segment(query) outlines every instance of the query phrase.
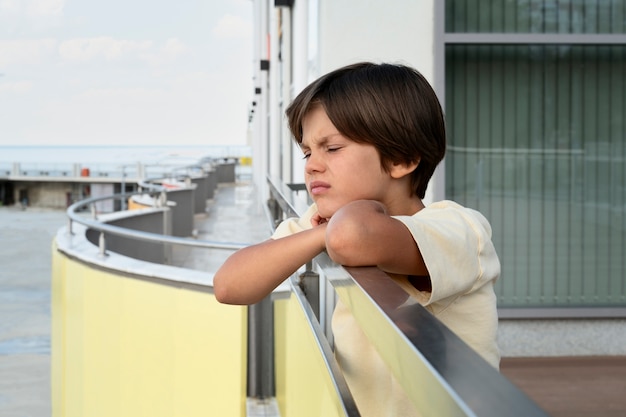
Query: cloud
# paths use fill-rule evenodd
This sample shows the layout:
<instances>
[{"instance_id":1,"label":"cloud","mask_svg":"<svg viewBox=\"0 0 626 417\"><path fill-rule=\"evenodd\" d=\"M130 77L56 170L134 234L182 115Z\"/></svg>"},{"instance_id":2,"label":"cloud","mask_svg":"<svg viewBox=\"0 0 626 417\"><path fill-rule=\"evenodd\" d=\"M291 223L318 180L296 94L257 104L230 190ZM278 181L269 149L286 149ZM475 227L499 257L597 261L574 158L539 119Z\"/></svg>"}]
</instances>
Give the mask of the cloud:
<instances>
[{"instance_id":1,"label":"cloud","mask_svg":"<svg viewBox=\"0 0 626 417\"><path fill-rule=\"evenodd\" d=\"M18 11L19 11L19 7L20 3L19 0L0 0L0 13L7 13L9 12L14 13Z\"/></svg>"},{"instance_id":2,"label":"cloud","mask_svg":"<svg viewBox=\"0 0 626 417\"><path fill-rule=\"evenodd\" d=\"M136 144L158 145L169 144L245 144L247 139L247 108L241 98L249 93L251 83L246 83L249 74L243 69L231 71L230 78L219 72L214 73L197 71L180 74L169 81L157 85L140 87L93 87L64 98L56 98L40 103L41 108L34 117L35 121L22 129L21 140L25 143L81 144L88 137L88 144L104 144L113 145Z\"/></svg>"},{"instance_id":3,"label":"cloud","mask_svg":"<svg viewBox=\"0 0 626 417\"><path fill-rule=\"evenodd\" d=\"M11 65L30 64L38 64L56 54L57 41L53 39L40 39L36 40L0 40L0 68L7 67Z\"/></svg>"},{"instance_id":4,"label":"cloud","mask_svg":"<svg viewBox=\"0 0 626 417\"><path fill-rule=\"evenodd\" d=\"M33 86L32 82L28 81L17 81L19 82L5 83L0 83L0 95L7 93L22 94L31 91Z\"/></svg>"},{"instance_id":5,"label":"cloud","mask_svg":"<svg viewBox=\"0 0 626 417\"><path fill-rule=\"evenodd\" d=\"M138 41L115 39L111 37L98 37L96 38L88 38L72 39L60 42L54 39L16 40L0 40L0 70L7 70L8 66L25 65L36 65L46 62L54 62L59 60L64 63L74 64L78 63L127 61L132 60L143 61L156 66L166 63L176 61L179 57L192 54L192 49L176 38L169 39L161 45L156 45L151 41Z\"/></svg>"},{"instance_id":6,"label":"cloud","mask_svg":"<svg viewBox=\"0 0 626 417\"><path fill-rule=\"evenodd\" d=\"M65 0L0 0L0 15L21 15L27 18L56 17L63 15L65 4Z\"/></svg>"},{"instance_id":7,"label":"cloud","mask_svg":"<svg viewBox=\"0 0 626 417\"><path fill-rule=\"evenodd\" d=\"M240 16L225 14L218 22L212 31L213 35L220 39L243 39L251 37L252 29L251 22L244 19Z\"/></svg>"},{"instance_id":8,"label":"cloud","mask_svg":"<svg viewBox=\"0 0 626 417\"><path fill-rule=\"evenodd\" d=\"M95 60L114 61L139 55L150 50L153 45L151 41L141 41L119 40L109 37L98 37L94 38L73 39L62 42L59 46L59 55L64 61L71 62L86 62Z\"/></svg>"},{"instance_id":9,"label":"cloud","mask_svg":"<svg viewBox=\"0 0 626 417\"><path fill-rule=\"evenodd\" d=\"M158 66L175 61L182 56L192 54L192 49L177 38L172 38L159 45L152 41L145 40L141 41L116 39L108 37L73 39L62 42L59 46L59 55L65 63L81 63L105 61L107 62L137 60L146 62L151 65Z\"/></svg>"},{"instance_id":10,"label":"cloud","mask_svg":"<svg viewBox=\"0 0 626 417\"><path fill-rule=\"evenodd\" d=\"M247 105L252 90L251 68L252 6L250 0L226 0L209 4L192 1L180 9L193 13L186 17L161 7L145 9L142 2L96 2L89 0L71 3L66 0L0 0L0 73L5 75L0 77L0 142L9 140L26 144L74 144L245 143L247 136Z\"/></svg>"},{"instance_id":11,"label":"cloud","mask_svg":"<svg viewBox=\"0 0 626 417\"><path fill-rule=\"evenodd\" d=\"M0 0L0 36L21 36L25 34L44 33L51 28L57 28L62 25L64 18L65 0Z\"/></svg>"},{"instance_id":12,"label":"cloud","mask_svg":"<svg viewBox=\"0 0 626 417\"><path fill-rule=\"evenodd\" d=\"M169 39L155 51L150 51L143 54L142 59L154 66L159 66L163 64L176 61L181 56L192 54L192 49L177 38Z\"/></svg>"},{"instance_id":13,"label":"cloud","mask_svg":"<svg viewBox=\"0 0 626 417\"><path fill-rule=\"evenodd\" d=\"M25 10L28 16L59 16L63 14L63 10L65 6L65 0L31 0L25 2Z\"/></svg>"}]
</instances>

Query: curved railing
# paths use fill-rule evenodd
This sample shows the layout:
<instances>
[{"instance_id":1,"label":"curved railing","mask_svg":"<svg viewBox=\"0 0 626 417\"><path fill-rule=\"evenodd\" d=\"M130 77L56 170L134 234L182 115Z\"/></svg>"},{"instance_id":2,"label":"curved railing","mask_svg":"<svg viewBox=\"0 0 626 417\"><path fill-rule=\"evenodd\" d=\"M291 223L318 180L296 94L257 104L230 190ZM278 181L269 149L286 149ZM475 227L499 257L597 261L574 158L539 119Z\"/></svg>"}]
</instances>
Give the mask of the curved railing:
<instances>
[{"instance_id":1,"label":"curved railing","mask_svg":"<svg viewBox=\"0 0 626 417\"><path fill-rule=\"evenodd\" d=\"M138 194L147 194L154 198L154 207L164 207L167 203L167 193L168 189L158 183L167 180L178 180L184 182L189 186L191 178L190 171L194 171L201 176L205 172L202 164L189 164L171 169L170 175L166 177L150 178L143 179L137 182L139 189L138 193L134 192L120 193L112 195L88 198L75 203L66 208L69 221L68 229L71 234L74 221L101 233L101 245L100 250L103 255L105 250L104 232L110 234L143 241L204 248L234 250L247 246L249 243L205 241L183 237L170 236L158 233L149 233L112 225L99 221L95 203L110 200L118 200L123 201ZM88 208L92 215L92 219L79 215L78 212Z\"/></svg>"},{"instance_id":2,"label":"curved railing","mask_svg":"<svg viewBox=\"0 0 626 417\"><path fill-rule=\"evenodd\" d=\"M82 200L69 206L67 210L67 214L69 219L68 229L69 233L73 233L73 223L81 224L100 233L100 250L103 255L106 250L106 240L104 236L105 233L132 239L149 242L204 248L232 250L236 250L249 245L249 243L208 241L182 237L170 236L157 233L145 232L108 224L97 219L97 214L95 210L95 203L100 201L111 200L121 200L135 195L137 193L120 193L115 195L100 197L95 197ZM89 218L78 214L81 209L89 208L94 218ZM158 191L150 191L148 194L156 193L162 196L163 190L159 189ZM159 207L158 203L155 207Z\"/></svg>"}]
</instances>

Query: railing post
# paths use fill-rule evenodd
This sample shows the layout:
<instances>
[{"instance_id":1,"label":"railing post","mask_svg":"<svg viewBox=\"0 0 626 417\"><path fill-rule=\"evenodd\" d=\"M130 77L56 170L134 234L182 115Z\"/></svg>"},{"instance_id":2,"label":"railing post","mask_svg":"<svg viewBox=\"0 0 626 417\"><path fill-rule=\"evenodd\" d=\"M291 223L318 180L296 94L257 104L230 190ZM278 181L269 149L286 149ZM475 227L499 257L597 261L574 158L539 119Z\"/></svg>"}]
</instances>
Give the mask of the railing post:
<instances>
[{"instance_id":1,"label":"railing post","mask_svg":"<svg viewBox=\"0 0 626 417\"><path fill-rule=\"evenodd\" d=\"M126 195L126 165L122 165L122 171L121 188L121 192L124 196L121 199L121 211L125 211L127 209L126 198L125 193Z\"/></svg>"},{"instance_id":2,"label":"railing post","mask_svg":"<svg viewBox=\"0 0 626 417\"><path fill-rule=\"evenodd\" d=\"M106 256L106 243L105 239L104 232L101 232L99 236L99 256L104 257Z\"/></svg>"},{"instance_id":3,"label":"railing post","mask_svg":"<svg viewBox=\"0 0 626 417\"><path fill-rule=\"evenodd\" d=\"M166 205L167 201L167 195L165 190L162 190L159 195L156 206L159 207L163 207Z\"/></svg>"},{"instance_id":4,"label":"railing post","mask_svg":"<svg viewBox=\"0 0 626 417\"><path fill-rule=\"evenodd\" d=\"M313 311L318 321L320 321L320 297L319 274L312 269L312 260L306 264L306 269L298 278L298 283Z\"/></svg>"},{"instance_id":5,"label":"railing post","mask_svg":"<svg viewBox=\"0 0 626 417\"><path fill-rule=\"evenodd\" d=\"M248 307L248 380L247 393L248 397L261 398L269 398L275 396L274 347L273 303L270 295L265 298L258 303Z\"/></svg>"},{"instance_id":6,"label":"railing post","mask_svg":"<svg viewBox=\"0 0 626 417\"><path fill-rule=\"evenodd\" d=\"M283 213L281 208L276 199L272 196L267 200L267 204L273 225L273 228L277 227L280 222L282 221L282 217Z\"/></svg>"}]
</instances>

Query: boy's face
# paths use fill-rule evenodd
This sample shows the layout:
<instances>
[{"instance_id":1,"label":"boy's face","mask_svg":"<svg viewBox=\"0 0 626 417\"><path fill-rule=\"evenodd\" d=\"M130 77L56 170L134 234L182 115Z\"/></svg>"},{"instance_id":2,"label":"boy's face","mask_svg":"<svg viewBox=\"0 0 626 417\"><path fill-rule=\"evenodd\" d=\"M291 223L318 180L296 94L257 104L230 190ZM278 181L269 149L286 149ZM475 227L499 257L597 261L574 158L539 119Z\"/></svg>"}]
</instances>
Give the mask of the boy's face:
<instances>
[{"instance_id":1,"label":"boy's face","mask_svg":"<svg viewBox=\"0 0 626 417\"><path fill-rule=\"evenodd\" d=\"M305 156L305 180L308 191L317 205L318 211L321 216L328 219L340 208L352 201L365 199L379 201L386 205L392 203L393 196L390 194L392 178L382 167L379 154L374 146L355 142L341 135L334 126L321 106L316 106L307 113L302 122L303 136L301 146Z\"/></svg>"}]
</instances>

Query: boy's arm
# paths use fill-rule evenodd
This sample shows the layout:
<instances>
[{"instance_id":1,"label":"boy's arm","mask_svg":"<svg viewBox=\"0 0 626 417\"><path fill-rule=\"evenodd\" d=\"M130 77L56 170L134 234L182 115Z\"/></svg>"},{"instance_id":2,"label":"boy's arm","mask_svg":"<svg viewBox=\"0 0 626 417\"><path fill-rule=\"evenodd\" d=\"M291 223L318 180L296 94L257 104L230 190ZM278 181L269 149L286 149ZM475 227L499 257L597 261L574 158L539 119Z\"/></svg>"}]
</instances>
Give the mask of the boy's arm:
<instances>
[{"instance_id":1,"label":"boy's arm","mask_svg":"<svg viewBox=\"0 0 626 417\"><path fill-rule=\"evenodd\" d=\"M275 240L271 239L261 243L241 249L231 255L219 269L214 276L214 289L217 300L222 303L233 304L252 304L260 301L300 267L316 256L326 248L324 239L326 226L325 224Z\"/></svg>"},{"instance_id":2,"label":"boy's arm","mask_svg":"<svg viewBox=\"0 0 626 417\"><path fill-rule=\"evenodd\" d=\"M384 205L376 201L368 200L359 200L348 204L337 211L329 221L326 233L326 249L331 259L340 264L348 266L370 266L374 265L389 273L420 276L428 276L429 274L415 240L405 225L387 214Z\"/></svg>"}]
</instances>

